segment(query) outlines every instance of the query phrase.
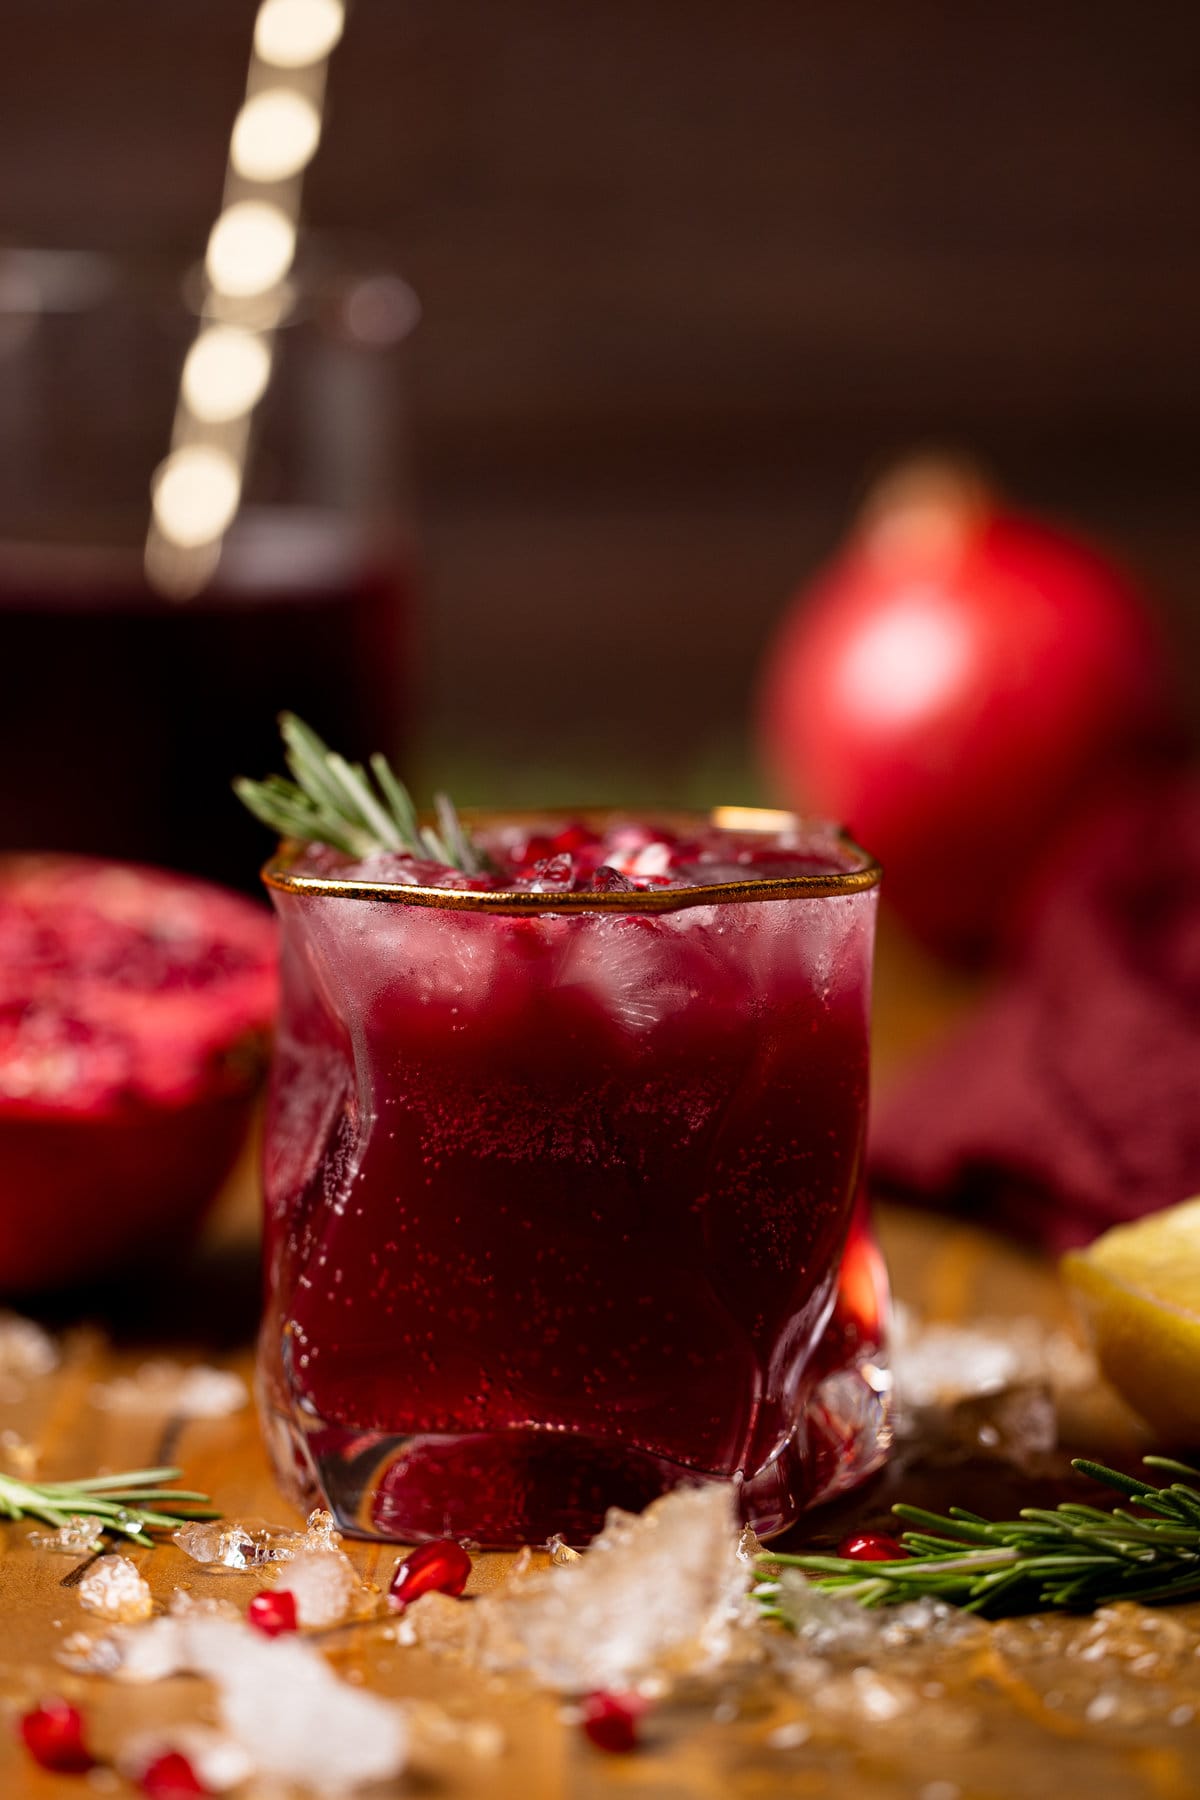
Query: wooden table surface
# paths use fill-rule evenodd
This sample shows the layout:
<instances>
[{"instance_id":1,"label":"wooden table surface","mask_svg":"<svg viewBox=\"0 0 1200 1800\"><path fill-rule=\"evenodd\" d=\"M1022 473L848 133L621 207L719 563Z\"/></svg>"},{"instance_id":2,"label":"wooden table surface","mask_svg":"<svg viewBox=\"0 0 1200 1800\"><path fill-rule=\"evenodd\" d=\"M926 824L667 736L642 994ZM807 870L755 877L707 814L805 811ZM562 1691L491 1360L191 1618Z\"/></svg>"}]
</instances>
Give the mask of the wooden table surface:
<instances>
[{"instance_id":1,"label":"wooden table surface","mask_svg":"<svg viewBox=\"0 0 1200 1800\"><path fill-rule=\"evenodd\" d=\"M375 1625L343 1631L328 1646L337 1668L384 1694L435 1699L457 1719L492 1719L503 1733L502 1752L488 1759L450 1750L387 1791L501 1800L644 1800L862 1795L869 1800L1001 1800L1088 1792L1092 1799L1182 1800L1200 1789L1200 1606L1170 1612L1191 1656L1172 1705L1132 1724L1087 1714L1087 1682L1106 1692L1107 1662L1070 1662L1074 1688L1054 1691L1011 1629L983 1627L966 1648L935 1651L908 1681L919 1703L887 1719L831 1711L768 1671L685 1693L651 1714L643 1747L632 1757L603 1756L563 1717L561 1701L517 1682L486 1678L462 1663L398 1645ZM159 1459L166 1420L104 1411L94 1404L95 1386L155 1355L197 1358L248 1373L255 1299L254 1244L245 1227L254 1179L249 1164L224 1205L204 1252L186 1279L172 1268L98 1324L65 1323L62 1366L1 1408L0 1456L19 1439L33 1447L44 1480L151 1463ZM0 1526L0 1706L14 1715L45 1691L63 1693L85 1709L97 1750L108 1755L136 1728L197 1715L199 1684L184 1678L136 1688L63 1670L54 1656L65 1635L90 1623L68 1578L72 1562L29 1547L27 1526ZM1035 1257L963 1224L890 1209L880 1224L898 1296L930 1318L955 1321L1028 1315L1053 1323L1068 1318L1067 1302L1053 1271ZM995 1461L964 1461L947 1468L918 1444L837 1518L821 1517L800 1533L828 1538L852 1519L880 1523L892 1499L903 1496L940 1506L957 1499L999 1515L1053 1489L1070 1450L1130 1461L1146 1443L1140 1426L1100 1387L1080 1393L1060 1415L1063 1455L1038 1483ZM226 1514L294 1522L270 1477L252 1408L228 1418L188 1423L173 1433L170 1454ZM0 1731L0 1795L9 1800L66 1800L92 1791L131 1792L107 1772L89 1782L43 1774L6 1729ZM160 1598L182 1584L245 1602L261 1583L254 1574L207 1574L169 1545L131 1552ZM911 1000L892 1018L890 975L882 986L884 1060L903 1055L955 1006L945 994L923 1015ZM347 1545L364 1576L385 1584L397 1556L393 1549ZM477 1557L472 1592L504 1578L510 1558ZM1083 1646L1092 1622L1069 1623L1062 1647ZM1126 1621L1135 1645L1145 1617ZM1130 1681L1127 1645L1119 1679Z\"/></svg>"}]
</instances>

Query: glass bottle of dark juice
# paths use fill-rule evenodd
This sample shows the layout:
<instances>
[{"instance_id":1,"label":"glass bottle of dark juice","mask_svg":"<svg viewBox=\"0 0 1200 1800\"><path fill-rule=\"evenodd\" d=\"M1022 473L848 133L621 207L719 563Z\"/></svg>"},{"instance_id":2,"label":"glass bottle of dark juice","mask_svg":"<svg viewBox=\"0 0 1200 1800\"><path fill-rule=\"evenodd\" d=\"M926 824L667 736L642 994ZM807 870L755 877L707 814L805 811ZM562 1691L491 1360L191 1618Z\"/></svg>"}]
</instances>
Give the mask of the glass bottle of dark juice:
<instances>
[{"instance_id":1,"label":"glass bottle of dark juice","mask_svg":"<svg viewBox=\"0 0 1200 1800\"><path fill-rule=\"evenodd\" d=\"M411 538L405 492L400 349L416 313L411 293L395 277L352 274L319 253L297 274L283 323L273 332L271 379L254 416L241 505L210 577L183 598L162 591L147 574L144 557L153 473L168 449L184 358L196 325L185 271L81 252L4 252L0 262L0 754L13 777L0 785L0 848L90 852L170 865L250 887L262 845L227 784L235 774L267 767L274 751L274 711L295 704L355 756L377 747L401 750L413 592Z\"/></svg>"}]
</instances>

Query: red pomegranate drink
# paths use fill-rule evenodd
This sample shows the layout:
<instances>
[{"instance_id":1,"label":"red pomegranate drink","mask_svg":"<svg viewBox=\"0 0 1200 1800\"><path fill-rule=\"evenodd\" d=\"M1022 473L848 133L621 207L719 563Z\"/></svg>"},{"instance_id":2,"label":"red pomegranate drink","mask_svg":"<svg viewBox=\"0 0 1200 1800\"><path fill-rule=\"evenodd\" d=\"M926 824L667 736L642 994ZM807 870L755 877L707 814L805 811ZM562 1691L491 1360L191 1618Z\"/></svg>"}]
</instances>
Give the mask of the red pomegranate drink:
<instances>
[{"instance_id":1,"label":"red pomegranate drink","mask_svg":"<svg viewBox=\"0 0 1200 1800\"><path fill-rule=\"evenodd\" d=\"M878 1256L856 1207L867 1104L868 1004L877 867L829 826L739 810L703 818L512 820L473 825L483 871L469 873L394 850L356 859L323 847L294 848L266 871L282 926L284 996L266 1151L266 1311L260 1350L261 1398L280 1479L301 1503L327 1503L347 1531L404 1541L463 1535L493 1546L594 1535L610 1504L636 1509L681 1480L737 1481L748 1521L770 1533L879 1464L886 1446L886 1377L878 1367L885 1288Z\"/></svg>"}]
</instances>

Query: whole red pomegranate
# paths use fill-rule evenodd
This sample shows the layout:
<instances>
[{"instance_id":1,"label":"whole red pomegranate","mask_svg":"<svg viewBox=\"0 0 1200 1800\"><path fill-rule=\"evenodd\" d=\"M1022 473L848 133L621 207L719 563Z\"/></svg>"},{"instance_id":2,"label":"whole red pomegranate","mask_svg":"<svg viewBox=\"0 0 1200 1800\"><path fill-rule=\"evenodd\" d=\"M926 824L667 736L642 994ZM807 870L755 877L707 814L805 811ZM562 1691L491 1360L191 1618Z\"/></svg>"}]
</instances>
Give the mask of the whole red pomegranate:
<instances>
[{"instance_id":1,"label":"whole red pomegranate","mask_svg":"<svg viewBox=\"0 0 1200 1800\"><path fill-rule=\"evenodd\" d=\"M31 1290L94 1276L136 1255L153 1255L185 1241L231 1166L244 1137L276 1000L274 923L257 905L205 883L147 868L62 856L0 857L0 1292Z\"/></svg>"},{"instance_id":2,"label":"whole red pomegranate","mask_svg":"<svg viewBox=\"0 0 1200 1800\"><path fill-rule=\"evenodd\" d=\"M1073 537L1003 507L977 476L960 465L939 461L910 464L881 484L840 555L798 596L770 652L761 702L761 742L767 767L788 804L842 819L885 865L885 894L919 936L944 951L974 953L992 942L1055 829L1119 761L1161 735L1166 681L1152 623L1136 591L1108 561Z\"/></svg>"}]
</instances>

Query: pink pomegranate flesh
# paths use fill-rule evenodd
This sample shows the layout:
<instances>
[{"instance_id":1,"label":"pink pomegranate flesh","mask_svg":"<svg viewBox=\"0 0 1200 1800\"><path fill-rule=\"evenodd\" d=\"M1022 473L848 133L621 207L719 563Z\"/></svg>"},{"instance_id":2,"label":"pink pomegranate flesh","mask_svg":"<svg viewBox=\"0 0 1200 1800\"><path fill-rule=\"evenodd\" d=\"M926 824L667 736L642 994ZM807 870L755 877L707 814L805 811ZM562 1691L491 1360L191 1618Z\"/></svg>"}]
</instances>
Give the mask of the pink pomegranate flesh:
<instances>
[{"instance_id":1,"label":"pink pomegranate flesh","mask_svg":"<svg viewBox=\"0 0 1200 1800\"><path fill-rule=\"evenodd\" d=\"M28 1291L90 1278L140 1255L152 1255L185 1242L237 1157L262 1069L277 994L274 924L259 906L211 885L163 871L72 856L0 857L0 1292Z\"/></svg>"}]
</instances>

